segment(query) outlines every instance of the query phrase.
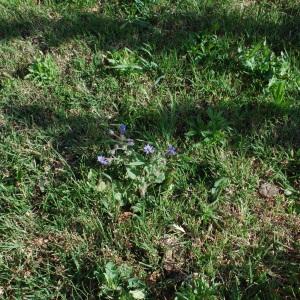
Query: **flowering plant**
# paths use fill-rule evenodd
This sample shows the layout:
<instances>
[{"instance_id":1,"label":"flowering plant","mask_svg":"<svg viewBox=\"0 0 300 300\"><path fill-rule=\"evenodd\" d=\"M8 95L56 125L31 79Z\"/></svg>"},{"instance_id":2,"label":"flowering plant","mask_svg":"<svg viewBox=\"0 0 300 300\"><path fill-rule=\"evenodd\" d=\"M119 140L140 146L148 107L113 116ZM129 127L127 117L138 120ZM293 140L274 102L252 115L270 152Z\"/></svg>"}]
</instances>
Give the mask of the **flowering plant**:
<instances>
[{"instance_id":1,"label":"flowering plant","mask_svg":"<svg viewBox=\"0 0 300 300\"><path fill-rule=\"evenodd\" d=\"M119 124L118 133L112 130L109 130L109 134L113 139L114 146L108 153L108 155L101 154L97 156L97 160L101 167L106 169L116 165L119 170L121 169L125 171L123 175L125 179L130 181L131 185L134 189L142 197L146 196L147 191L150 187L161 183L165 180L167 168L167 162L170 157L177 155L177 149L172 145L168 145L167 149L163 153L157 150L153 144L143 142L143 145L139 145L140 140L134 140L127 137L127 126L124 124Z\"/></svg>"}]
</instances>

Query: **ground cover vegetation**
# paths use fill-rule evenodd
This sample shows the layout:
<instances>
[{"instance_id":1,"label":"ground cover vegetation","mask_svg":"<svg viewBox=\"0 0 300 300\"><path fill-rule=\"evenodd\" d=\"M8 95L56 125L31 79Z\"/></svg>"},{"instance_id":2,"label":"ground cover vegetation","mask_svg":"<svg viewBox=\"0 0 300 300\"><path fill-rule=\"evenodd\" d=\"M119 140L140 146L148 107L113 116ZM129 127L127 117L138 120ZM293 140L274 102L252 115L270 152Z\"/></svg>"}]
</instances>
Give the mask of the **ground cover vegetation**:
<instances>
[{"instance_id":1,"label":"ground cover vegetation","mask_svg":"<svg viewBox=\"0 0 300 300\"><path fill-rule=\"evenodd\" d=\"M300 299L300 219L299 214L300 166L300 2L296 0L76 0L57 1L0 0L0 299Z\"/></svg>"}]
</instances>

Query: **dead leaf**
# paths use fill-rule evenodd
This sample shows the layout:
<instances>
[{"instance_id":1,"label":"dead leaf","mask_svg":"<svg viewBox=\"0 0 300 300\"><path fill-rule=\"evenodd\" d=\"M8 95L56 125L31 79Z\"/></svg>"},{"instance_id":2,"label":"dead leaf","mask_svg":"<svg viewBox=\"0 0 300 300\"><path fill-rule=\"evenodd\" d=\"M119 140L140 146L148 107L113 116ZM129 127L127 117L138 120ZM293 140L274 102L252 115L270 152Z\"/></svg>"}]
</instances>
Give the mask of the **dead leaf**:
<instances>
[{"instance_id":1,"label":"dead leaf","mask_svg":"<svg viewBox=\"0 0 300 300\"><path fill-rule=\"evenodd\" d=\"M184 228L176 224L172 224L172 228L176 231L178 231L184 233L185 233L185 232Z\"/></svg>"},{"instance_id":2,"label":"dead leaf","mask_svg":"<svg viewBox=\"0 0 300 300\"><path fill-rule=\"evenodd\" d=\"M121 223L125 222L126 221L131 218L134 214L135 213L129 212L124 212L120 214L118 218L118 222Z\"/></svg>"},{"instance_id":3,"label":"dead leaf","mask_svg":"<svg viewBox=\"0 0 300 300\"><path fill-rule=\"evenodd\" d=\"M152 285L156 283L161 277L161 275L160 271L155 271L153 272L148 276L147 281L150 285Z\"/></svg>"},{"instance_id":4,"label":"dead leaf","mask_svg":"<svg viewBox=\"0 0 300 300\"><path fill-rule=\"evenodd\" d=\"M267 198L273 198L279 194L280 190L276 185L269 183L262 183L259 188L259 193L262 197Z\"/></svg>"},{"instance_id":5,"label":"dead leaf","mask_svg":"<svg viewBox=\"0 0 300 300\"><path fill-rule=\"evenodd\" d=\"M175 236L173 235L169 235L167 234L163 236L159 241L159 245L163 248L174 247L179 244L180 244L180 243L179 239Z\"/></svg>"}]
</instances>

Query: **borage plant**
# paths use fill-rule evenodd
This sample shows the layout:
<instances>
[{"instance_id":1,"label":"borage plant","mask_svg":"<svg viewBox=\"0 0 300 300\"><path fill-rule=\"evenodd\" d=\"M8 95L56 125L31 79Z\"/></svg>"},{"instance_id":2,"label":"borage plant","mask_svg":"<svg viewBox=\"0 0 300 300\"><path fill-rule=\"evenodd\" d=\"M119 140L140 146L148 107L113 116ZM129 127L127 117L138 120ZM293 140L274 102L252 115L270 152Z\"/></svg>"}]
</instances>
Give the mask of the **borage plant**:
<instances>
[{"instance_id":1,"label":"borage plant","mask_svg":"<svg viewBox=\"0 0 300 300\"><path fill-rule=\"evenodd\" d=\"M127 128L125 124L121 124L117 134L114 130L109 130L109 133L113 140L114 147L105 155L102 154L97 157L99 164L104 168L116 167L122 175L125 180L129 180L135 193L137 193L144 198L149 188L162 183L165 179L168 168L167 160L178 154L176 148L172 145L168 145L167 149L162 152L157 150L155 146L150 143L144 141L131 139L126 136Z\"/></svg>"}]
</instances>

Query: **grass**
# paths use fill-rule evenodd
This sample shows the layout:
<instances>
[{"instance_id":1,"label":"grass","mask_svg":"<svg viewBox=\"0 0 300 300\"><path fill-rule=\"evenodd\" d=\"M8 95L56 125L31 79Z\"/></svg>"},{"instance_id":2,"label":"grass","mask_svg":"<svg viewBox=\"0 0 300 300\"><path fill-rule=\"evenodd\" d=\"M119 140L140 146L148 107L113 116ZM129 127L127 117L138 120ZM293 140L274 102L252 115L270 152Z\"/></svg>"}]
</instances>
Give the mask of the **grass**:
<instances>
[{"instance_id":1,"label":"grass","mask_svg":"<svg viewBox=\"0 0 300 300\"><path fill-rule=\"evenodd\" d=\"M300 34L300 2L293 0L254 1L140 0L131 1L121 0L99 1L89 0L39 1L0 0L0 219L0 298L9 299L300 299L299 197L300 193ZM135 145L118 151L110 166L104 167L97 162L97 155L109 156L113 148L123 142L109 135L109 129L117 132L120 123L127 124L126 137L134 139ZM169 144L176 146L177 154L171 158L163 154ZM144 155L142 149L147 142L156 148L154 155ZM274 190L273 194L261 190L265 182Z\"/></svg>"}]
</instances>

